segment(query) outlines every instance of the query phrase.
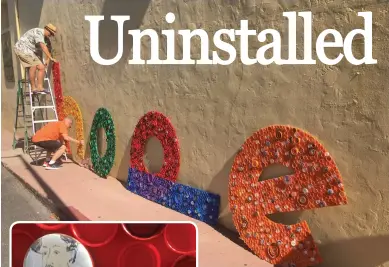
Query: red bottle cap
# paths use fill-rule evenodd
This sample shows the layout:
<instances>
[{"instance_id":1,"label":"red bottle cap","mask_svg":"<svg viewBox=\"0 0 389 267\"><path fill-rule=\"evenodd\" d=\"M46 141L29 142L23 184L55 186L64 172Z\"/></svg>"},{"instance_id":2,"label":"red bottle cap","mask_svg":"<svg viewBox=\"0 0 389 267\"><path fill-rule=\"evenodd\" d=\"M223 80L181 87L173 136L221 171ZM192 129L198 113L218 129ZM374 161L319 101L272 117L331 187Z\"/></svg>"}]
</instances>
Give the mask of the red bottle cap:
<instances>
[{"instance_id":1,"label":"red bottle cap","mask_svg":"<svg viewBox=\"0 0 389 267\"><path fill-rule=\"evenodd\" d=\"M191 256L181 256L173 263L172 267L196 267L196 258Z\"/></svg>"},{"instance_id":2,"label":"red bottle cap","mask_svg":"<svg viewBox=\"0 0 389 267\"><path fill-rule=\"evenodd\" d=\"M105 245L112 241L116 234L118 230L118 224L105 224L93 223L89 224L77 223L71 225L72 231L75 237L82 243L87 246L92 247L100 247Z\"/></svg>"},{"instance_id":3,"label":"red bottle cap","mask_svg":"<svg viewBox=\"0 0 389 267\"><path fill-rule=\"evenodd\" d=\"M174 251L178 253L185 254L193 254L196 249L196 229L194 225L190 224L170 224L166 226L164 234L166 244Z\"/></svg>"},{"instance_id":4,"label":"red bottle cap","mask_svg":"<svg viewBox=\"0 0 389 267\"><path fill-rule=\"evenodd\" d=\"M162 234L163 230L165 229L165 225L163 224L122 224L124 231L129 235L135 239L140 240L148 240L153 239L157 237Z\"/></svg>"},{"instance_id":5,"label":"red bottle cap","mask_svg":"<svg viewBox=\"0 0 389 267\"><path fill-rule=\"evenodd\" d=\"M151 244L135 243L128 246L123 249L119 256L118 263L117 267L125 267L129 266L134 267L161 267L161 257L157 249Z\"/></svg>"}]
</instances>

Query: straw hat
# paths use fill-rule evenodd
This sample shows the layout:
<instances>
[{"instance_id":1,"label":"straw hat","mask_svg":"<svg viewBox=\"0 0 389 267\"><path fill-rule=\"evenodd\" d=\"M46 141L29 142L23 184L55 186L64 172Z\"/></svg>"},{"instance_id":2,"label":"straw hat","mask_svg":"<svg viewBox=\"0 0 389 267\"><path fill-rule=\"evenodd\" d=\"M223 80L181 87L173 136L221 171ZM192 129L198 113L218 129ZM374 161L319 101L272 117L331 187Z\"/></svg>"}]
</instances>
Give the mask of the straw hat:
<instances>
[{"instance_id":1,"label":"straw hat","mask_svg":"<svg viewBox=\"0 0 389 267\"><path fill-rule=\"evenodd\" d=\"M44 27L44 28L49 31L52 35L55 35L57 30L57 29L53 24L49 23Z\"/></svg>"}]
</instances>

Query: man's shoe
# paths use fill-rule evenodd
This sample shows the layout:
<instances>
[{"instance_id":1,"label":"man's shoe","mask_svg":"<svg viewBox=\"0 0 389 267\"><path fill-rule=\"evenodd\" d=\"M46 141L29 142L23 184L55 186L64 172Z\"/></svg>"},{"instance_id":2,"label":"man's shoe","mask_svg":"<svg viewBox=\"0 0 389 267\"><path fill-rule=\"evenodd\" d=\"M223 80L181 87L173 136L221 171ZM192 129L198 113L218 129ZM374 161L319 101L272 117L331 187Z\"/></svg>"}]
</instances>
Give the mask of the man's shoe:
<instances>
[{"instance_id":1,"label":"man's shoe","mask_svg":"<svg viewBox=\"0 0 389 267\"><path fill-rule=\"evenodd\" d=\"M48 164L49 165L47 161L45 161L42 166L46 168L47 166L48 168Z\"/></svg>"},{"instance_id":2,"label":"man's shoe","mask_svg":"<svg viewBox=\"0 0 389 267\"><path fill-rule=\"evenodd\" d=\"M52 164L48 164L48 167L47 165L46 170L54 170L59 169L60 166L56 163Z\"/></svg>"}]
</instances>

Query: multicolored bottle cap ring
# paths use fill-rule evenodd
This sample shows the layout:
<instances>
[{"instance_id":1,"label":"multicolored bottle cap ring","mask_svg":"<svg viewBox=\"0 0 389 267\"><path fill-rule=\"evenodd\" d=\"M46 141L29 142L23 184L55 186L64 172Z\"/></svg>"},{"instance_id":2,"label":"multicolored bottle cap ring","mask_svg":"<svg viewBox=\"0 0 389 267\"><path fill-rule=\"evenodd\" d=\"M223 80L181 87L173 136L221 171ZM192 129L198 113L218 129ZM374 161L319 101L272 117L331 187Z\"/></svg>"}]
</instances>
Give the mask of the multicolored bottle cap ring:
<instances>
[{"instance_id":1,"label":"multicolored bottle cap ring","mask_svg":"<svg viewBox=\"0 0 389 267\"><path fill-rule=\"evenodd\" d=\"M127 266L138 267L197 267L197 227L190 222L148 223L103 223L79 222L77 223L18 223L13 226L11 231L12 235L11 242L12 250L11 267L40 267L51 266L60 267L64 266L95 267L123 267Z\"/></svg>"},{"instance_id":2,"label":"multicolored bottle cap ring","mask_svg":"<svg viewBox=\"0 0 389 267\"><path fill-rule=\"evenodd\" d=\"M219 214L220 199L219 195L176 182L180 166L180 153L179 142L174 127L168 118L162 113L155 111L151 111L142 116L135 128L131 143L130 157L131 157L126 188L130 191L149 200L191 217L211 225L217 225ZM153 174L149 173L144 164L144 159L146 144L149 139L153 136L157 138L162 145L164 152L164 162L160 172Z\"/></svg>"}]
</instances>

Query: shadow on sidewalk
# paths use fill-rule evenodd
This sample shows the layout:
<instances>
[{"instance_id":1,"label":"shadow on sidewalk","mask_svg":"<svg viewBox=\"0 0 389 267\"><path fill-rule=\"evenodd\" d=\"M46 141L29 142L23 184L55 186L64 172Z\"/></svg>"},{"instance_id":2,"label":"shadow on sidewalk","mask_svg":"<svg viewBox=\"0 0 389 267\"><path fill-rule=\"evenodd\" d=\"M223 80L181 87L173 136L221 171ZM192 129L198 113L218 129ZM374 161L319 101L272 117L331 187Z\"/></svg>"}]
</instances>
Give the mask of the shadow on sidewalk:
<instances>
[{"instance_id":1,"label":"shadow on sidewalk","mask_svg":"<svg viewBox=\"0 0 389 267\"><path fill-rule=\"evenodd\" d=\"M382 264L389 263L389 255L388 251L389 245L389 235L382 235L380 236L368 236L357 238L353 238L333 241L326 244L318 244L318 249L323 261L320 265L322 267L372 267L381 266ZM252 252L243 241L239 238L238 234L222 226L216 226L214 229L233 242L248 251L252 253ZM288 255L283 259L288 263ZM276 265L273 267L280 267L280 265Z\"/></svg>"},{"instance_id":2,"label":"shadow on sidewalk","mask_svg":"<svg viewBox=\"0 0 389 267\"><path fill-rule=\"evenodd\" d=\"M379 235L377 236L369 236L331 241L326 244L318 245L319 252L322 262L315 266L326 267L377 267L389 262L389 255L388 251L389 243L389 235ZM292 258L297 259L290 254L288 254L283 257L283 262L291 262ZM293 261L298 266L302 266L305 259L300 258L301 262ZM312 240L311 239L302 240L302 244L307 242ZM282 267L285 265L277 265L274 267Z\"/></svg>"},{"instance_id":3,"label":"shadow on sidewalk","mask_svg":"<svg viewBox=\"0 0 389 267\"><path fill-rule=\"evenodd\" d=\"M26 168L32 175L37 182L44 191L48 197L41 196L33 187L28 184L17 174L10 169L3 165L6 169L10 172L21 182L24 187L34 194L36 198L57 216L60 221L72 221L89 220L75 209L71 207L66 206L63 202L58 196L34 169L21 155L16 156L21 160L23 164Z\"/></svg>"}]
</instances>

